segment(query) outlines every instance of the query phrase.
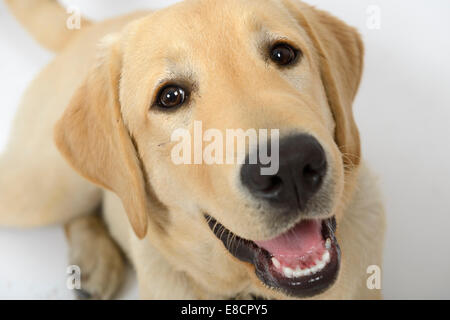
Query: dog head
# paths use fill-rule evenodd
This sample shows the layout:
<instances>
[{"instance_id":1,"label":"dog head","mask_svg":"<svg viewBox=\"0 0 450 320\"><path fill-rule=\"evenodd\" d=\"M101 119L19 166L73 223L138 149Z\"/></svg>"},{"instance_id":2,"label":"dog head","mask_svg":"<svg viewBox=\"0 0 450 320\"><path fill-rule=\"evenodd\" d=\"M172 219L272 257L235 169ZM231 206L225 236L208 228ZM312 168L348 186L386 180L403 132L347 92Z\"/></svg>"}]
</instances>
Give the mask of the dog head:
<instances>
[{"instance_id":1,"label":"dog head","mask_svg":"<svg viewBox=\"0 0 450 320\"><path fill-rule=\"evenodd\" d=\"M363 51L358 33L336 18L295 0L195 0L184 2L154 13L129 25L120 35L112 36L103 45L101 57L73 98L55 132L58 147L72 165L88 179L114 192L120 197L136 235L141 238L147 237L177 268L186 272L207 290L230 296L246 289L267 297L306 297L318 294L332 286L338 274L340 259L340 249L334 233L352 191L360 157L359 134L352 115L352 104L361 79ZM231 132L244 133L244 152L238 146L236 135L227 136ZM264 150L272 156L277 155L275 165L263 161ZM182 155L183 162L173 158Z\"/></svg>"}]
</instances>

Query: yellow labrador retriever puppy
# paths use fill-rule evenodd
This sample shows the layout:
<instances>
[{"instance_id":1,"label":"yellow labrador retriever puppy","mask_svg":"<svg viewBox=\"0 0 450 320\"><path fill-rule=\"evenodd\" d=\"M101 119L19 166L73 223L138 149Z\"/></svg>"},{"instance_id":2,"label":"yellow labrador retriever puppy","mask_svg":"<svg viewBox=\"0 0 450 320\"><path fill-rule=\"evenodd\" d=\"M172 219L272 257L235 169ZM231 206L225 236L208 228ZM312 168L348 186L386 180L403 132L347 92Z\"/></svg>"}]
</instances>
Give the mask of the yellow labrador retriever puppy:
<instances>
[{"instance_id":1,"label":"yellow labrador retriever puppy","mask_svg":"<svg viewBox=\"0 0 450 320\"><path fill-rule=\"evenodd\" d=\"M34 227L58 223L64 223L70 247L70 263L79 265L82 271L82 289L78 293L85 298L111 298L121 284L124 268L123 251L136 269L141 297L147 299L309 298L330 299L361 299L380 298L380 292L367 285L369 265L381 266L384 225L383 209L373 177L361 161L359 134L352 113L352 104L358 89L363 67L363 47L359 34L337 18L296 0L188 0L159 11L137 13L97 23L82 20L79 31L66 28L67 13L53 0L7 0L11 10L40 43L58 54L30 86L22 102L9 145L0 162L0 225L14 227ZM199 122L204 130L213 129L217 136L231 130L278 130L278 171L263 175L266 162L258 161L179 164L172 159L179 141L171 138L179 128L191 134L193 145ZM232 157L237 155L237 148L231 148Z\"/></svg>"}]
</instances>

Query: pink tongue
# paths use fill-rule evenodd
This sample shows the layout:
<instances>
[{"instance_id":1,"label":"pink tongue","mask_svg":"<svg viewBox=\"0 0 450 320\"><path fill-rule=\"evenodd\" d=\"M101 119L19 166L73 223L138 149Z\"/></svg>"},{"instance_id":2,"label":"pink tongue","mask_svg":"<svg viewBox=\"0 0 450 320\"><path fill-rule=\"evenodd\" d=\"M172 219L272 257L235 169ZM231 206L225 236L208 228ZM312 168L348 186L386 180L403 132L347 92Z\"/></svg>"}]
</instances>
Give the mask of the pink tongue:
<instances>
[{"instance_id":1,"label":"pink tongue","mask_svg":"<svg viewBox=\"0 0 450 320\"><path fill-rule=\"evenodd\" d=\"M285 233L274 239L266 241L256 241L255 243L270 253L281 261L288 265L294 264L300 261L307 265L313 262L325 252L324 241L321 232L321 222L317 220L309 220L307 221L303 221Z\"/></svg>"}]
</instances>

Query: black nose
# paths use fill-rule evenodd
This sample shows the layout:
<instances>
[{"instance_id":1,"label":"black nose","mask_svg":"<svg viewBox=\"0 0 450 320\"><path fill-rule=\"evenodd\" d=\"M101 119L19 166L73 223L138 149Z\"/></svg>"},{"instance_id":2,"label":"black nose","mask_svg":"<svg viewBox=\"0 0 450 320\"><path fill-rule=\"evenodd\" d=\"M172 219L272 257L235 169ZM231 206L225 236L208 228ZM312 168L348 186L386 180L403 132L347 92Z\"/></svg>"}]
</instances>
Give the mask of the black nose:
<instances>
[{"instance_id":1,"label":"black nose","mask_svg":"<svg viewBox=\"0 0 450 320\"><path fill-rule=\"evenodd\" d=\"M270 166L268 165L254 164L249 164L249 157L241 170L241 181L255 197L269 201L273 205L282 206L291 209L296 209L305 210L307 203L320 188L327 170L327 164L325 152L319 142L314 137L304 134L281 139L279 147L279 171L273 175L262 175L261 168ZM273 155L270 156L274 159Z\"/></svg>"}]
</instances>

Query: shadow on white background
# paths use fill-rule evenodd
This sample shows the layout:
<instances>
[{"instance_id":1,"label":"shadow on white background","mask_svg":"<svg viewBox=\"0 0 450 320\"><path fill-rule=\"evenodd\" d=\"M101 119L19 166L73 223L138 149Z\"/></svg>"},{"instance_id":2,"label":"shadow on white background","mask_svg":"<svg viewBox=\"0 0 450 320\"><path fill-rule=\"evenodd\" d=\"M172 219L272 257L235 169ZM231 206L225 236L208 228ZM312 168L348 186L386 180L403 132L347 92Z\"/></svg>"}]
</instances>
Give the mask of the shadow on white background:
<instances>
[{"instance_id":1,"label":"shadow on white background","mask_svg":"<svg viewBox=\"0 0 450 320\"><path fill-rule=\"evenodd\" d=\"M450 2L446 0L423 1L355 0L312 0L308 2L331 12L359 29L366 43L366 66L363 82L355 104L356 118L361 131L364 157L378 174L385 199L388 219L388 231L385 243L385 257L383 287L385 297L392 299L450 299L450 205L450 72L450 19ZM73 294L66 288L67 247L61 227L51 227L38 230L21 231L0 229L0 298L71 299ZM17 23L0 0L0 61L2 73L0 80L0 151L6 143L16 108L26 87L53 55L38 46ZM160 7L177 1L145 1L67 0L63 3L76 5L89 17L100 19L146 7ZM381 30L372 30L366 27L368 5L377 5L381 11ZM131 275L121 298L138 298L135 281Z\"/></svg>"}]
</instances>

